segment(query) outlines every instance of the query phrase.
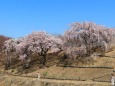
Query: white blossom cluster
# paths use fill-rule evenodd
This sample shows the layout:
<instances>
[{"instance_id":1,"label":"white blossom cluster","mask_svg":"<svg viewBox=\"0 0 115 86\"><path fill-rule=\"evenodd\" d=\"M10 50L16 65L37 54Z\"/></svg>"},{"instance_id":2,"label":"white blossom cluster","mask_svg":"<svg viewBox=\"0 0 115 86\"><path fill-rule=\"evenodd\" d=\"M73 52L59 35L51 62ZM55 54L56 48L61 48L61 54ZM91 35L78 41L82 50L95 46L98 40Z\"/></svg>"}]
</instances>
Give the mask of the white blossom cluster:
<instances>
[{"instance_id":1,"label":"white blossom cluster","mask_svg":"<svg viewBox=\"0 0 115 86\"><path fill-rule=\"evenodd\" d=\"M57 52L60 50L62 50L66 52L70 57L74 58L85 55L89 56L95 52L99 49L103 52L105 52L115 44L115 30L111 28L107 28L103 26L98 25L94 23L90 22L79 23L77 22L78 23L73 23L70 28L70 29L65 32L64 35L60 36L54 36L47 33L43 31L34 32L24 37L16 39L10 39L6 41L5 42L5 51L8 59L6 60L10 60L11 57L9 57L13 52L13 54L15 53L17 57L22 60L27 60L25 61L29 62L31 61L31 57L29 57L33 54L37 54L41 56L45 56L48 52ZM45 59L44 60L45 62Z\"/></svg>"},{"instance_id":2,"label":"white blossom cluster","mask_svg":"<svg viewBox=\"0 0 115 86\"><path fill-rule=\"evenodd\" d=\"M40 55L47 54L47 52L53 48L60 48L61 44L62 46L62 41L61 39L54 36L48 34L48 33L41 31L37 32L34 32L22 38L16 39L12 39L5 41L5 44L4 44L6 48L5 49L7 55L8 53L8 55L12 53L13 52L15 52L20 58L18 59L25 60L23 59L28 59L30 54L35 53L39 54Z\"/></svg>"},{"instance_id":3,"label":"white blossom cluster","mask_svg":"<svg viewBox=\"0 0 115 86\"><path fill-rule=\"evenodd\" d=\"M69 54L70 53L75 52L75 54L77 54L76 52L80 52L81 50L85 52L84 53L88 54L93 53L91 50L93 49L94 51L96 48L100 48L100 49L105 52L106 51L114 44L115 44L115 30L113 29L107 28L103 26L98 25L94 23L90 22L78 23L79 22L75 23L72 24L70 29L66 31L64 35L65 39L65 44L64 42L65 46L64 44L65 48L65 50L68 50L67 48L69 48ZM76 47L76 49L73 49L73 47ZM83 53L83 52L82 51L81 56Z\"/></svg>"}]
</instances>

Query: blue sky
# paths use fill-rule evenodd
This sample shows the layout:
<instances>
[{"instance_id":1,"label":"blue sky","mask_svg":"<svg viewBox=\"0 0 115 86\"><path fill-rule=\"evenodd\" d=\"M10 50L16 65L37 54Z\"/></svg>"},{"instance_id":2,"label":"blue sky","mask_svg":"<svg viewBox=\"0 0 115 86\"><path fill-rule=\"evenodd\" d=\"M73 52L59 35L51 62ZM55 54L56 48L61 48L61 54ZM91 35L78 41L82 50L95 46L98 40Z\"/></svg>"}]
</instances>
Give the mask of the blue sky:
<instances>
[{"instance_id":1,"label":"blue sky","mask_svg":"<svg viewBox=\"0 0 115 86\"><path fill-rule=\"evenodd\" d=\"M68 29L70 24L74 22L78 22L89 21L109 27L115 27L115 0L0 0L0 35L3 35L15 38L22 37L32 32L33 31L39 31L43 30L48 32L52 34L60 34L64 33L64 31Z\"/></svg>"}]
</instances>

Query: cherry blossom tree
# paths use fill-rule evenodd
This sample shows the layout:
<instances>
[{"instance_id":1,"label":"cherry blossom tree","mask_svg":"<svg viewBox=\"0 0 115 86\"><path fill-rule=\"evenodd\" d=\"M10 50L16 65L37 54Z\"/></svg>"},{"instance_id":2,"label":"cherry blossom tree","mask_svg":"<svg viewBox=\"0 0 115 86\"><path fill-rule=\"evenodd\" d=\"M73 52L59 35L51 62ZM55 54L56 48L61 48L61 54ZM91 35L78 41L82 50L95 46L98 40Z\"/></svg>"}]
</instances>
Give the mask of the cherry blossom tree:
<instances>
[{"instance_id":1,"label":"cherry blossom tree","mask_svg":"<svg viewBox=\"0 0 115 86\"><path fill-rule=\"evenodd\" d=\"M28 67L31 60L31 55L34 54L38 54L38 55L43 57L42 60L42 64L45 65L46 65L47 55L48 51L55 50L53 49L58 48L57 52L58 51L61 49L62 44L62 40L59 38L55 36L53 36L45 32L41 31L37 32L34 32L24 37L16 39L11 39L5 42L5 51L7 56L6 63L6 68L8 68L11 63L11 58L14 58L11 55L15 54L17 59L18 56L19 58L26 66L27 67Z\"/></svg>"},{"instance_id":2,"label":"cherry blossom tree","mask_svg":"<svg viewBox=\"0 0 115 86\"><path fill-rule=\"evenodd\" d=\"M42 31L38 32L34 32L25 37L25 42L28 42L30 44L28 48L28 50L30 50L34 53L40 54L38 55L44 57L42 58L43 62L43 65L47 65L46 64L47 57L46 59L48 51L52 50L52 49L56 48L60 49L62 44L62 40L59 38L51 35L45 32Z\"/></svg>"},{"instance_id":3,"label":"cherry blossom tree","mask_svg":"<svg viewBox=\"0 0 115 86\"><path fill-rule=\"evenodd\" d=\"M24 41L25 39L25 37L21 38L15 39L12 39L5 41L4 47L5 46L6 60L6 69L10 68L12 60L11 62L12 57L13 58L15 58L21 60L24 64L24 66L28 67L31 60L30 56L31 52L27 50L29 49L28 48L30 44Z\"/></svg>"},{"instance_id":4,"label":"cherry blossom tree","mask_svg":"<svg viewBox=\"0 0 115 86\"><path fill-rule=\"evenodd\" d=\"M110 49L115 43L115 30L111 28L108 28L100 25L94 24L96 23L88 22L80 23L76 22L71 25L70 29L69 29L61 36L54 36L47 33L43 31L32 32L32 33L24 37L16 39L10 39L6 41L5 40L4 46L5 44L6 62L6 69L8 69L9 68L11 64L11 60L12 58L16 58L20 60L28 67L31 61L32 57L31 55L34 54L36 54L42 57L41 59L42 59L41 63L45 66L47 61L47 54L50 53L57 52L62 50L66 52L67 55L73 59L74 59L77 57L86 57L90 56L95 52L96 52L100 51L104 53Z\"/></svg>"},{"instance_id":5,"label":"cherry blossom tree","mask_svg":"<svg viewBox=\"0 0 115 86\"><path fill-rule=\"evenodd\" d=\"M68 51L71 53L74 51L75 52L81 50L81 47L83 51L84 49L84 53L86 56L90 56L90 53L91 55L94 51L95 53L97 49L100 48L100 50L104 52L108 50L110 45L114 43L115 42L114 39L115 31L112 30L114 29L107 28L103 26L98 25L94 23L90 22L79 23L77 22L78 23L73 23L70 28L70 29L66 31L64 35L65 39L65 45L64 43L65 48L66 48L72 49ZM76 47L76 49L74 48L73 50L73 47ZM68 49L66 49L64 49L66 50ZM77 53L76 54L77 56Z\"/></svg>"},{"instance_id":6,"label":"cherry blossom tree","mask_svg":"<svg viewBox=\"0 0 115 86\"><path fill-rule=\"evenodd\" d=\"M18 44L18 40L14 39L10 39L6 41L5 41L4 45L5 47L5 51L4 49L6 56L6 62L5 69L6 69L10 68L11 64L11 62L12 54L16 52L16 45Z\"/></svg>"}]
</instances>

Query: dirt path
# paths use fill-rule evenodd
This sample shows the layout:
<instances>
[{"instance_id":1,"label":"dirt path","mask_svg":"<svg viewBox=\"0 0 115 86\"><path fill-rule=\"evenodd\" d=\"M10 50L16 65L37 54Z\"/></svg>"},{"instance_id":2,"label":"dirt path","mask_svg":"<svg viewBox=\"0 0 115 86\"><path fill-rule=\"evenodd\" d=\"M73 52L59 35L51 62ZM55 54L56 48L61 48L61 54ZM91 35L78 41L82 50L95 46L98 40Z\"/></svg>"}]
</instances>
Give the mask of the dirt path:
<instances>
[{"instance_id":1,"label":"dirt path","mask_svg":"<svg viewBox=\"0 0 115 86\"><path fill-rule=\"evenodd\" d=\"M47 79L40 79L38 82L37 78L33 78L23 77L16 76L6 75L2 75L4 76L0 76L0 86L8 86L6 85L2 85L7 82L9 82L7 83L11 82L17 84L24 82L22 83L24 84L16 85L14 86L26 86L25 83L31 83L29 84L33 83L33 81L37 83L39 82L40 83L44 83L44 85L41 85L42 86L51 86L49 85L54 86L55 83L55 86L62 86L63 83L63 86L110 86L110 83L108 82L102 82L88 81L81 81L67 80L61 80ZM40 85L36 84L38 85L32 85L35 86L40 86ZM13 86L15 85L11 85L9 84L9 86ZM51 85L52 84L54 85Z\"/></svg>"},{"instance_id":2,"label":"dirt path","mask_svg":"<svg viewBox=\"0 0 115 86\"><path fill-rule=\"evenodd\" d=\"M88 81L79 81L67 80L59 80L47 79L42 79L39 81L48 82L61 83L69 83L67 84L72 83L73 83L77 85L78 84L93 84L97 85L99 84L102 85L100 84L104 85L108 85L106 86L110 85L110 83L104 82L100 82Z\"/></svg>"}]
</instances>

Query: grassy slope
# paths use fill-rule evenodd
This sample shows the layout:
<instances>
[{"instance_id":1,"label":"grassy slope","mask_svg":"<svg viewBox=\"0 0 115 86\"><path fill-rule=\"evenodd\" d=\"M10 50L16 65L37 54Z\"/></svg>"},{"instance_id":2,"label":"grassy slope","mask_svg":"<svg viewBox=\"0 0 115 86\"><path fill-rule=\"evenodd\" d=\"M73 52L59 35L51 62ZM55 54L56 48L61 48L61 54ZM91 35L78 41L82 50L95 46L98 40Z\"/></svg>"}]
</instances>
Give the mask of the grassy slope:
<instances>
[{"instance_id":1,"label":"grassy slope","mask_svg":"<svg viewBox=\"0 0 115 86\"><path fill-rule=\"evenodd\" d=\"M47 79L40 79L38 82L37 78L30 78L22 77L10 76L4 75L6 76L1 76L0 79L0 86L109 86L110 84L111 83L103 82L105 83L99 82L85 81L78 81L64 80L55 80L49 79L51 80Z\"/></svg>"},{"instance_id":2,"label":"grassy slope","mask_svg":"<svg viewBox=\"0 0 115 86\"><path fill-rule=\"evenodd\" d=\"M84 66L91 67L111 67L114 69L99 68L68 68L70 67L65 68L54 66L48 68L42 69L40 69L28 74L29 75L37 74L36 73L38 70L41 73L42 77L48 78L63 79L71 79L80 80L84 80L88 81L88 80L103 81L107 81L109 82L111 77L110 75L115 68L115 47L112 51L105 54L105 57L97 58L96 62L92 63L94 64L88 64Z\"/></svg>"},{"instance_id":3,"label":"grassy slope","mask_svg":"<svg viewBox=\"0 0 115 86\"><path fill-rule=\"evenodd\" d=\"M82 84L84 83L85 85L86 81L89 85L89 80L94 80L95 78L95 81L106 81L110 81L110 76L111 72L115 69L115 49L114 47L113 51L109 52L105 54L105 57L97 58L97 60L92 64L88 64L84 66L90 67L94 66L93 67L99 66L97 67L113 67L113 69L99 68L73 68L65 67L67 68L61 67L54 66L56 65L43 69L39 69L37 66L32 69L31 67L29 70L26 71L30 71L30 70L32 71L26 74L28 76L35 76L38 71L39 71L42 77L47 78L63 79L69 79L82 80L86 80L85 82L81 82ZM102 85L103 86L107 86L102 84L104 84L105 83L101 83ZM81 81L77 81L78 84ZM100 85L93 85L95 86L99 86ZM93 81L91 82L93 83ZM110 84L109 82L108 84ZM0 86L2 86L1 84ZM80 86L82 86L81 84ZM95 84L95 82L94 83Z\"/></svg>"},{"instance_id":4,"label":"grassy slope","mask_svg":"<svg viewBox=\"0 0 115 86\"><path fill-rule=\"evenodd\" d=\"M98 58L97 61L91 66L102 66L113 67L115 70L115 48L114 50L105 54L105 57Z\"/></svg>"}]
</instances>

